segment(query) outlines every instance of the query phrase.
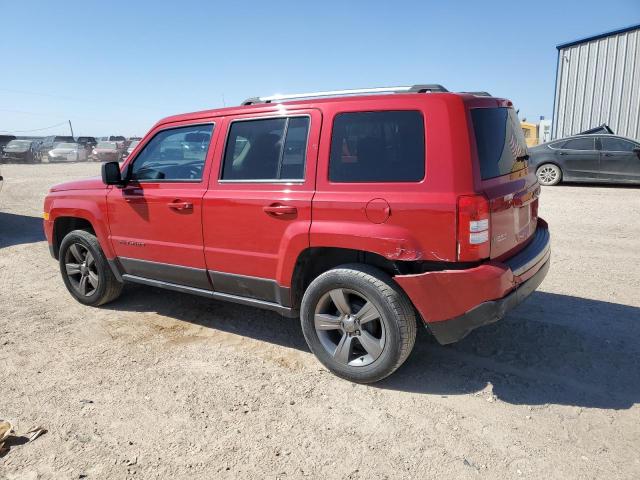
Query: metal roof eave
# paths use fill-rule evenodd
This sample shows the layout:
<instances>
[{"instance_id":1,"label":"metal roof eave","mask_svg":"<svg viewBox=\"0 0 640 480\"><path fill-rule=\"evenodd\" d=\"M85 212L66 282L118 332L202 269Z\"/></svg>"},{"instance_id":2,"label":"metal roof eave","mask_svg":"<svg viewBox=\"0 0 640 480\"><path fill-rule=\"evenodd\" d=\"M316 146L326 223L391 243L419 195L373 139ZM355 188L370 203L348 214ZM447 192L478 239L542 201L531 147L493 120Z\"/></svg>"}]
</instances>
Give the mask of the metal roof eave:
<instances>
[{"instance_id":1,"label":"metal roof eave","mask_svg":"<svg viewBox=\"0 0 640 480\"><path fill-rule=\"evenodd\" d=\"M637 24L615 30L602 33L576 40L560 44L555 47L559 50L572 46L583 43L614 35L619 34L638 29L640 29L640 24Z\"/></svg>"}]
</instances>

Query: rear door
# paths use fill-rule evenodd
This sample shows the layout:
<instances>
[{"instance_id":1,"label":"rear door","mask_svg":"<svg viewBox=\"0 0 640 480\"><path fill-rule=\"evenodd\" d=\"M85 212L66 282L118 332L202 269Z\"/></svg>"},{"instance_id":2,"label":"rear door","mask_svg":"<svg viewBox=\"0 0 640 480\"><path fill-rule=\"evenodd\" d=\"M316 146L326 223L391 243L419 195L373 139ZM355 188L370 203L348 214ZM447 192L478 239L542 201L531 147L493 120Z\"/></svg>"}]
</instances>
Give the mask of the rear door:
<instances>
[{"instance_id":1,"label":"rear door","mask_svg":"<svg viewBox=\"0 0 640 480\"><path fill-rule=\"evenodd\" d=\"M309 246L309 230L311 223L311 204L315 189L315 171L321 115L318 110L302 109L293 112L250 114L227 117L221 128L226 132L226 140L219 142L215 157L220 160L219 166L212 172L208 190L203 198L203 227L205 260L215 292L284 304L289 304L286 289L290 281L283 272L291 271L299 253Z\"/></svg>"},{"instance_id":2,"label":"rear door","mask_svg":"<svg viewBox=\"0 0 640 480\"><path fill-rule=\"evenodd\" d=\"M537 223L538 197L540 189L533 169L529 169L527 148L522 130L515 109L508 107L487 107L485 108L472 108L471 112L480 176L480 190L488 197L490 212L490 258L499 258L508 255L526 242L535 231Z\"/></svg>"},{"instance_id":3,"label":"rear door","mask_svg":"<svg viewBox=\"0 0 640 480\"><path fill-rule=\"evenodd\" d=\"M604 180L615 182L640 182L640 158L634 149L640 148L640 145L634 143L628 140L613 136L599 136L600 156L600 178Z\"/></svg>"},{"instance_id":4,"label":"rear door","mask_svg":"<svg viewBox=\"0 0 640 480\"><path fill-rule=\"evenodd\" d=\"M565 177L587 180L594 179L598 179L600 175L600 155L595 144L595 136L583 136L570 139L558 149L557 155L562 166Z\"/></svg>"}]
</instances>

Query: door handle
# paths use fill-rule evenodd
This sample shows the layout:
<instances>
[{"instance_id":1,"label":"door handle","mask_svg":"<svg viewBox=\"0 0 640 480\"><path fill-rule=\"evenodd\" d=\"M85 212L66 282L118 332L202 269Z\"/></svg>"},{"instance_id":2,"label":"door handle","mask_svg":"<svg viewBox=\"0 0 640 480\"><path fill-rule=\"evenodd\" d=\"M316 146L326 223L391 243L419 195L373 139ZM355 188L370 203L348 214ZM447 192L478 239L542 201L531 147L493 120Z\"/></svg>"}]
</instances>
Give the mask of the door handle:
<instances>
[{"instance_id":1,"label":"door handle","mask_svg":"<svg viewBox=\"0 0 640 480\"><path fill-rule=\"evenodd\" d=\"M297 208L293 206L284 205L278 204L274 204L267 206L263 207L263 211L267 214L274 217L280 217L280 218L289 216L293 216L297 214Z\"/></svg>"},{"instance_id":2,"label":"door handle","mask_svg":"<svg viewBox=\"0 0 640 480\"><path fill-rule=\"evenodd\" d=\"M185 202L175 201L167 204L168 207L179 211L192 210L194 205L190 202Z\"/></svg>"},{"instance_id":3,"label":"door handle","mask_svg":"<svg viewBox=\"0 0 640 480\"><path fill-rule=\"evenodd\" d=\"M604 153L605 158L606 157L610 157L614 155L610 153L609 153Z\"/></svg>"},{"instance_id":4,"label":"door handle","mask_svg":"<svg viewBox=\"0 0 640 480\"><path fill-rule=\"evenodd\" d=\"M565 152L559 152L559 155L567 155L567 153Z\"/></svg>"}]
</instances>

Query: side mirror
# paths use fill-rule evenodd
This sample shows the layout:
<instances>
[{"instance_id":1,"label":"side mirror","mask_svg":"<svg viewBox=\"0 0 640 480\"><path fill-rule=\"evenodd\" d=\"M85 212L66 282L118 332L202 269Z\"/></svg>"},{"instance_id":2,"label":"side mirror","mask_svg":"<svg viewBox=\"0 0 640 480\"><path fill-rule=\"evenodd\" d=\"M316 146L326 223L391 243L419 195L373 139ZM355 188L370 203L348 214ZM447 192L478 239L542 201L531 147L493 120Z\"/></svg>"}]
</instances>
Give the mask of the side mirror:
<instances>
[{"instance_id":1,"label":"side mirror","mask_svg":"<svg viewBox=\"0 0 640 480\"><path fill-rule=\"evenodd\" d=\"M640 148L634 148L633 151L640 159Z\"/></svg>"},{"instance_id":2,"label":"side mirror","mask_svg":"<svg viewBox=\"0 0 640 480\"><path fill-rule=\"evenodd\" d=\"M118 162L108 162L102 164L102 180L105 185L118 185L120 186L124 184L121 174L120 170L120 166Z\"/></svg>"}]
</instances>

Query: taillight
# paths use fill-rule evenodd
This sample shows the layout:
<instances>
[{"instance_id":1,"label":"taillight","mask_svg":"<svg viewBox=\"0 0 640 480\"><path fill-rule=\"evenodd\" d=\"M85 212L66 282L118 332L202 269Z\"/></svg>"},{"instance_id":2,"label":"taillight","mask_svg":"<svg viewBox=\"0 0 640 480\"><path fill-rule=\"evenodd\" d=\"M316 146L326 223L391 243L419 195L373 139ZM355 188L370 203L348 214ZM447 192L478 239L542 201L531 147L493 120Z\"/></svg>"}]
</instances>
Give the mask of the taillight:
<instances>
[{"instance_id":1,"label":"taillight","mask_svg":"<svg viewBox=\"0 0 640 480\"><path fill-rule=\"evenodd\" d=\"M489 205L488 201L484 196L478 195L472 196L462 196L458 198L458 261L475 261L490 257L490 236Z\"/></svg>"}]
</instances>

